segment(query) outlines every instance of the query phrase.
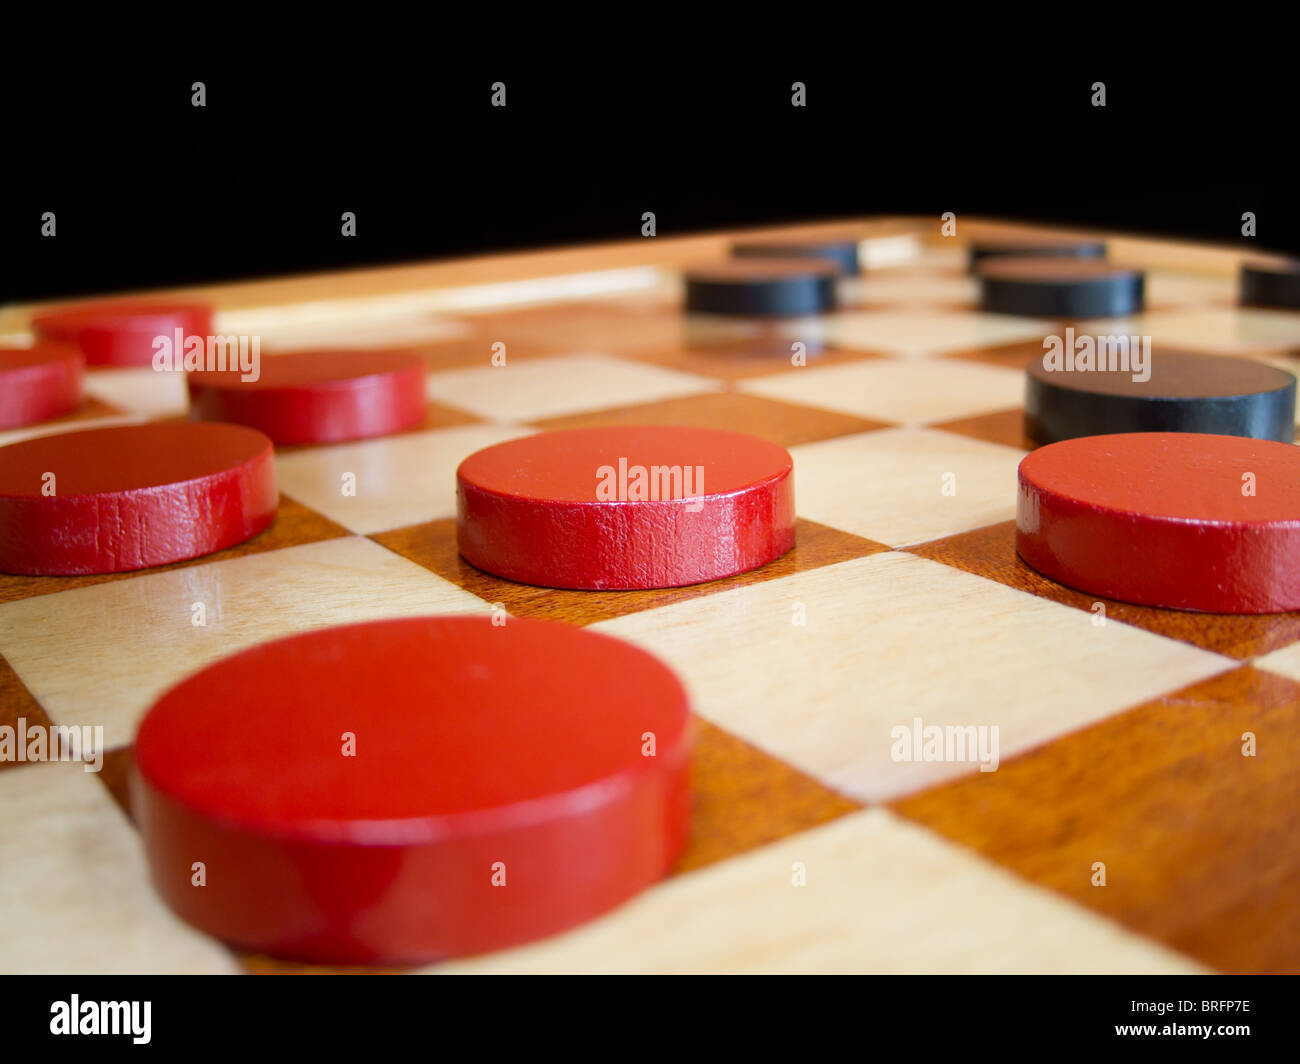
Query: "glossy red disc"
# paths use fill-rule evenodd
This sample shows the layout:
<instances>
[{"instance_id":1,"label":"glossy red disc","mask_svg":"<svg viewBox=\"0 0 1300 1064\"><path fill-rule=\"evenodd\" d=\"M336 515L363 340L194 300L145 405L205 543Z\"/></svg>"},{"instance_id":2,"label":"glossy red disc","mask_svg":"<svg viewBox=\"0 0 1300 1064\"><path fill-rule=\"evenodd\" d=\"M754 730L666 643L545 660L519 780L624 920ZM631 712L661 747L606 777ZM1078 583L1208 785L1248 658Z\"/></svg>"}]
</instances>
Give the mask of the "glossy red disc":
<instances>
[{"instance_id":1,"label":"glossy red disc","mask_svg":"<svg viewBox=\"0 0 1300 1064\"><path fill-rule=\"evenodd\" d=\"M193 417L244 424L262 431L278 444L306 444L359 439L398 432L421 423L427 411L424 362L416 355L394 352L349 350L294 353L262 357L258 379L245 381L239 371L190 373L188 381Z\"/></svg>"},{"instance_id":2,"label":"glossy red disc","mask_svg":"<svg viewBox=\"0 0 1300 1064\"><path fill-rule=\"evenodd\" d=\"M48 312L33 318L31 325L37 338L75 344L81 349L89 365L151 365L155 355L155 337L164 336L174 340L176 330L180 329L184 337L196 335L205 338L213 334L212 309L206 305L173 303L158 301L114 301L76 306Z\"/></svg>"},{"instance_id":3,"label":"glossy red disc","mask_svg":"<svg viewBox=\"0 0 1300 1064\"><path fill-rule=\"evenodd\" d=\"M12 428L54 418L75 410L82 402L84 360L78 349L70 345L46 342L30 348L0 348L0 429Z\"/></svg>"},{"instance_id":4,"label":"glossy red disc","mask_svg":"<svg viewBox=\"0 0 1300 1064\"><path fill-rule=\"evenodd\" d=\"M1222 613L1266 613L1300 609L1300 447L1271 441L1240 437L1183 433L1138 433L1079 438L1052 444L1027 455L1019 467L1017 550L1028 564L1053 580L1101 596L1144 605Z\"/></svg>"},{"instance_id":5,"label":"glossy red disc","mask_svg":"<svg viewBox=\"0 0 1300 1064\"><path fill-rule=\"evenodd\" d=\"M703 582L758 568L790 550L796 538L792 458L784 448L756 437L721 430L659 426L579 429L545 433L493 446L469 456L458 469L458 540L460 553L473 565L512 581L559 588L604 589L662 588Z\"/></svg>"},{"instance_id":6,"label":"glossy red disc","mask_svg":"<svg viewBox=\"0 0 1300 1064\"><path fill-rule=\"evenodd\" d=\"M177 422L157 422L44 436L0 447L0 572L36 575L65 575L127 571L184 560L223 549L259 534L273 522L278 504L271 440L243 426Z\"/></svg>"},{"instance_id":7,"label":"glossy red disc","mask_svg":"<svg viewBox=\"0 0 1300 1064\"><path fill-rule=\"evenodd\" d=\"M270 954L331 963L417 963L504 947L556 932L596 916L649 886L668 871L688 833L689 712L683 687L660 661L622 641L565 625L515 618L498 627L487 617L420 617L326 629L254 647L203 670L164 694L144 718L135 741L134 809L158 892L184 920L226 942ZM205 885L195 886L195 862L202 862Z\"/></svg>"}]
</instances>

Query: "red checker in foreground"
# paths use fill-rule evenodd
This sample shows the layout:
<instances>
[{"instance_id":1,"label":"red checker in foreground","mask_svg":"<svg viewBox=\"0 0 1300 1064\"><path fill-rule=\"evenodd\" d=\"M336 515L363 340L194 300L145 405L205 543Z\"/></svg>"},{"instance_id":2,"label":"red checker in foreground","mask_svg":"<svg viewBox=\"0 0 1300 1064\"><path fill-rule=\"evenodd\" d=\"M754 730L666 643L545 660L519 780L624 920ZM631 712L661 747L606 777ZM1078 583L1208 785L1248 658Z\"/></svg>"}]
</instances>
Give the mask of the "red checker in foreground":
<instances>
[{"instance_id":1,"label":"red checker in foreground","mask_svg":"<svg viewBox=\"0 0 1300 1064\"><path fill-rule=\"evenodd\" d=\"M320 963L421 963L510 946L572 927L621 903L665 875L685 842L689 818L689 713L684 689L668 668L642 650L606 636L551 622L511 618L501 627L485 617L420 617L325 629L254 647L202 670L163 695L146 716L136 737L133 799L156 889L176 913L200 930L245 949ZM195 886L195 862L202 862L205 885Z\"/></svg>"},{"instance_id":2,"label":"red checker in foreground","mask_svg":"<svg viewBox=\"0 0 1300 1064\"><path fill-rule=\"evenodd\" d=\"M129 571L184 560L227 548L255 536L273 522L278 504L272 443L262 434L242 426L177 422L159 422L58 434L22 441L0 448L0 572L34 575L71 575Z\"/></svg>"},{"instance_id":3,"label":"red checker in foreground","mask_svg":"<svg viewBox=\"0 0 1300 1064\"><path fill-rule=\"evenodd\" d=\"M51 419L73 411L81 405L83 394L84 359L79 350L71 345L46 342L26 349L0 348L0 429L12 428Z\"/></svg>"},{"instance_id":4,"label":"red checker in foreground","mask_svg":"<svg viewBox=\"0 0 1300 1064\"><path fill-rule=\"evenodd\" d=\"M1300 610L1300 448L1278 442L1240 437L1183 433L1138 433L1079 438L1052 444L1030 454L1019 465L1016 550L1030 566L1057 582L1104 597L1144 605L1209 612L1250 614Z\"/></svg>"},{"instance_id":5,"label":"red checker in foreground","mask_svg":"<svg viewBox=\"0 0 1300 1064\"><path fill-rule=\"evenodd\" d=\"M783 447L752 436L722 430L658 426L577 429L545 433L489 447L468 457L458 468L458 547L463 557L478 568L510 580L541 586L576 589L638 589L674 587L709 581L758 568L788 552L796 541L792 457Z\"/></svg>"},{"instance_id":6,"label":"red checker in foreground","mask_svg":"<svg viewBox=\"0 0 1300 1064\"><path fill-rule=\"evenodd\" d=\"M422 422L427 412L424 363L417 355L378 351L345 350L295 353L262 357L257 380L244 381L239 371L190 373L188 380L192 415L200 419L234 422L258 429L280 445L345 441L384 435L406 430Z\"/></svg>"},{"instance_id":7,"label":"red checker in foreground","mask_svg":"<svg viewBox=\"0 0 1300 1064\"><path fill-rule=\"evenodd\" d=\"M165 336L174 343L175 331L180 329L184 337L195 336L206 338L213 334L213 312L208 305L142 301L114 301L76 306L51 311L33 318L31 326L38 339L75 344L81 349L89 366L127 366L152 365L156 351L155 338ZM173 354L178 358L183 354L183 350Z\"/></svg>"}]
</instances>

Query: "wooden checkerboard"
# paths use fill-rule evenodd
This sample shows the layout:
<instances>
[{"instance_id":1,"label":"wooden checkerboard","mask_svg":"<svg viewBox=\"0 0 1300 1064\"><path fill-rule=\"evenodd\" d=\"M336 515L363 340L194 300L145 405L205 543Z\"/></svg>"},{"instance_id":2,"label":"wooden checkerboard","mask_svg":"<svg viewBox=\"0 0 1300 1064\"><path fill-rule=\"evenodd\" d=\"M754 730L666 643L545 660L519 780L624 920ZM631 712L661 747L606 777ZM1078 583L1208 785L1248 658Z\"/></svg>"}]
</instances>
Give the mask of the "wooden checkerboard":
<instances>
[{"instance_id":1,"label":"wooden checkerboard","mask_svg":"<svg viewBox=\"0 0 1300 1064\"><path fill-rule=\"evenodd\" d=\"M776 324L682 317L680 268L725 253L731 233L188 290L217 304L222 332L261 334L264 351L345 345L418 349L430 368L426 423L393 438L278 452L281 505L276 525L245 545L187 563L118 577L0 578L0 723L102 725L110 752L98 776L74 764L0 764L0 972L292 972L297 966L232 952L179 924L152 894L125 795L133 730L154 697L188 672L243 647L297 631L369 618L492 610L597 628L656 652L684 678L698 716L692 840L671 878L590 926L513 951L436 966L454 971L813 972L1294 972L1300 969L1300 614L1218 617L1102 602L1039 577L1014 554L1015 470L1029 445L1021 430L1022 369L1066 323L984 315L964 266L964 241L1003 227L962 221L958 239L943 239L928 220L855 221L870 269L843 283L842 310L819 319ZM508 583L472 568L456 554L454 468L468 453L500 441L553 428L636 423L703 425L759 434L792 450L799 518L796 549L762 570L704 585L660 591L564 592ZM1300 314L1238 308L1232 252L1112 237L1111 258L1148 267L1148 311L1122 328L1171 346L1280 360L1300 342ZM86 408L57 427L185 415L183 380L147 369L92 372ZM891 732L924 723L999 728L997 771L966 761L896 761ZM21 333L33 307L0 312L0 333ZM267 707L248 691L250 743ZM207 627L190 624L193 602L208 604ZM358 479L354 498L338 490L347 472Z\"/></svg>"}]
</instances>

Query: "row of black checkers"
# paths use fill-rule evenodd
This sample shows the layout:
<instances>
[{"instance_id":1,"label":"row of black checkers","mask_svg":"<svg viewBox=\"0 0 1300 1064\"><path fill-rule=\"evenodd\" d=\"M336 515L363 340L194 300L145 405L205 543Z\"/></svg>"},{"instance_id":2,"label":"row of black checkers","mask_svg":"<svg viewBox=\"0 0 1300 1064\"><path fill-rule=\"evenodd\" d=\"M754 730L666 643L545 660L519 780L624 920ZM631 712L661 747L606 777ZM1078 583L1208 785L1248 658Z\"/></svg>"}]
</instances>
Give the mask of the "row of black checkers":
<instances>
[{"instance_id":1,"label":"row of black checkers","mask_svg":"<svg viewBox=\"0 0 1300 1064\"><path fill-rule=\"evenodd\" d=\"M1145 304L1144 270L1108 263L1103 239L1022 236L977 241L969 247L969 268L981 283L980 306L984 311L1034 317L1068 318L1109 317L1141 312ZM814 240L803 238L773 238L736 243L730 260L689 269L686 274L686 308L689 312L749 316L789 316L814 315L836 309L836 277L861 272L860 243L853 235ZM1241 303L1252 306L1300 309L1300 261L1264 258L1244 264L1241 271Z\"/></svg>"},{"instance_id":2,"label":"row of black checkers","mask_svg":"<svg viewBox=\"0 0 1300 1064\"><path fill-rule=\"evenodd\" d=\"M1056 339L1059 348L1030 363L1026 379L1024 435L1039 445L1089 435L1128 432L1196 432L1294 442L1296 378L1283 368L1247 359L1151 347L1149 336L1094 336L1084 327ZM1145 270L1110 263L1102 239L1026 235L978 241L970 245L968 269L979 281L981 311L1061 321L1114 318L1139 313L1145 309ZM733 246L733 259L686 270L685 304L687 312L772 318L810 316L836 309L838 278L862 272L861 241L853 233L819 239L799 237L744 241ZM1240 297L1242 305L1300 309L1300 262L1262 258L1241 266Z\"/></svg>"}]
</instances>

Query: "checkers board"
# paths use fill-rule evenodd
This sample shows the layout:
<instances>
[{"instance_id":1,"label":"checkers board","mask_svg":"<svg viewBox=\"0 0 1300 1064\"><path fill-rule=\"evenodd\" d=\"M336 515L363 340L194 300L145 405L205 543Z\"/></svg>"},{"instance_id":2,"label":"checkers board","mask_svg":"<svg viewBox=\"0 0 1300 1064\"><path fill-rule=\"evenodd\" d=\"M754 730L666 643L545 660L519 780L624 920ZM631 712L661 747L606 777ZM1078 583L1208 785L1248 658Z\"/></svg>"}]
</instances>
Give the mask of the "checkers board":
<instances>
[{"instance_id":1,"label":"checkers board","mask_svg":"<svg viewBox=\"0 0 1300 1064\"><path fill-rule=\"evenodd\" d=\"M163 690L219 658L274 638L350 622L438 613L543 618L619 637L658 656L684 682L695 718L690 837L670 876L638 897L581 927L516 948L418 969L463 972L1300 972L1300 613L1230 616L1123 605L1063 587L1030 570L1015 554L1016 469L1032 444L1023 435L1024 368L1066 324L1151 337L1157 347L1266 359L1288 368L1300 343L1300 312L1239 306L1236 251L1104 235L1109 261L1146 269L1146 309L1132 320L1074 323L981 313L967 245L1022 231L970 221L950 240L928 219L836 221L861 236L862 274L839 279L839 309L797 321L682 314L682 274L726 256L734 242L818 238L817 227L727 233L145 294L214 304L218 333L261 335L264 354L346 348L417 352L427 367L427 413L419 425L385 438L275 450L281 507L274 525L244 544L188 562L119 575L0 578L0 727L101 726L106 754L97 774L76 763L0 763L0 972L332 972L229 949L182 924L154 895L129 804L130 741L144 712ZM457 555L455 469L472 451L545 430L640 424L697 426L747 432L788 448L795 462L796 547L762 569L709 583L665 590L567 591L516 584L477 570ZM89 368L84 406L55 422L0 433L2 443L41 433L186 416L184 377L139 366ZM996 739L996 757L927 759L915 738L930 725ZM0 310L0 342L23 344L38 306Z\"/></svg>"}]
</instances>

